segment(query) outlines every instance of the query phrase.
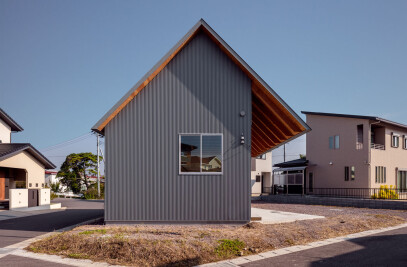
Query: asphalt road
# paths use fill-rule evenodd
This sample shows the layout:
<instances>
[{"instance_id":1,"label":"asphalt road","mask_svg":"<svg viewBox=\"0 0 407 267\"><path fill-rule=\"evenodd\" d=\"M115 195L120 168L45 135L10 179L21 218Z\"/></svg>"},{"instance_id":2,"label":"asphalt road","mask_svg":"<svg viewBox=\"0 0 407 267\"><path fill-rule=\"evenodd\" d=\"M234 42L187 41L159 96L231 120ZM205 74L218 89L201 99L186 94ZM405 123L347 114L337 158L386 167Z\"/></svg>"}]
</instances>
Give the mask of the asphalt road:
<instances>
[{"instance_id":1,"label":"asphalt road","mask_svg":"<svg viewBox=\"0 0 407 267\"><path fill-rule=\"evenodd\" d=\"M103 216L104 212L104 205L103 201L90 201L74 199L58 199L52 202L61 202L63 207L67 207L67 209L65 210L42 214L0 221L0 248L8 246L43 234L85 221Z\"/></svg>"},{"instance_id":2,"label":"asphalt road","mask_svg":"<svg viewBox=\"0 0 407 267\"><path fill-rule=\"evenodd\" d=\"M365 237L342 242L297 252L244 264L242 266L250 267L265 266L330 266L328 267L340 266L407 266L407 227L399 229Z\"/></svg>"}]
</instances>

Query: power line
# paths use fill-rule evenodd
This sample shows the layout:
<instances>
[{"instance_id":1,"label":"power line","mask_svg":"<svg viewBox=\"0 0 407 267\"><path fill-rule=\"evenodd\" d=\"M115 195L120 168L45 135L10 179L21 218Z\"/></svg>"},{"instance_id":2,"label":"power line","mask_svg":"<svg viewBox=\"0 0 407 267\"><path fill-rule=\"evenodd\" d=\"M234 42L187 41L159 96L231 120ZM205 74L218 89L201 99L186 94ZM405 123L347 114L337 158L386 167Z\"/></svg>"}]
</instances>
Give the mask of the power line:
<instances>
[{"instance_id":1,"label":"power line","mask_svg":"<svg viewBox=\"0 0 407 267\"><path fill-rule=\"evenodd\" d=\"M41 149L40 148L41 152L47 152L52 150L59 149L66 146L71 145L78 142L82 141L92 136L91 133L87 133L85 134L80 136L54 145Z\"/></svg>"}]
</instances>

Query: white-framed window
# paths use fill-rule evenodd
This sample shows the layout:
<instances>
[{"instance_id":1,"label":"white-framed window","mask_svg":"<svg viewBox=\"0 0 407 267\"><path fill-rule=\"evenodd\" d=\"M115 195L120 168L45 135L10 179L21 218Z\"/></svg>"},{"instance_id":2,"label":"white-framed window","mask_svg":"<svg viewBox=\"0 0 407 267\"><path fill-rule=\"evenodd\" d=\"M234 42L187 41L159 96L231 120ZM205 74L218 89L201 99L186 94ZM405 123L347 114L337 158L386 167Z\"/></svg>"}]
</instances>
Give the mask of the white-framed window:
<instances>
[{"instance_id":1,"label":"white-framed window","mask_svg":"<svg viewBox=\"0 0 407 267\"><path fill-rule=\"evenodd\" d=\"M407 137L405 134L403 137L403 148L406 149L407 149Z\"/></svg>"},{"instance_id":2,"label":"white-framed window","mask_svg":"<svg viewBox=\"0 0 407 267\"><path fill-rule=\"evenodd\" d=\"M198 174L202 175L213 174L223 174L223 135L218 133L200 133L198 134L192 133L190 134L179 134L179 174Z\"/></svg>"},{"instance_id":3,"label":"white-framed window","mask_svg":"<svg viewBox=\"0 0 407 267\"><path fill-rule=\"evenodd\" d=\"M338 149L340 148L339 135L334 135L336 136L330 136L329 139L329 149Z\"/></svg>"},{"instance_id":4,"label":"white-framed window","mask_svg":"<svg viewBox=\"0 0 407 267\"><path fill-rule=\"evenodd\" d=\"M398 148L399 146L399 139L400 135L393 132L391 136L392 140L391 145L393 146L391 147Z\"/></svg>"}]
</instances>

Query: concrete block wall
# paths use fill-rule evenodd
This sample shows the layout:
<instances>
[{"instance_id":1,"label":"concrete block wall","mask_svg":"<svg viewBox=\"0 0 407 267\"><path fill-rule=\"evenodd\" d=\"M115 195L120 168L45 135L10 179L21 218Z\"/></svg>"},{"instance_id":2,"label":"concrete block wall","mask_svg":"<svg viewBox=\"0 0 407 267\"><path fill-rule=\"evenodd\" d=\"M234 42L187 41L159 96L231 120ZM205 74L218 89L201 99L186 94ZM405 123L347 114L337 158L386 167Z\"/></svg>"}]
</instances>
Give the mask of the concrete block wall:
<instances>
[{"instance_id":1,"label":"concrete block wall","mask_svg":"<svg viewBox=\"0 0 407 267\"><path fill-rule=\"evenodd\" d=\"M20 208L28 207L28 189L9 189L9 209Z\"/></svg>"},{"instance_id":2,"label":"concrete block wall","mask_svg":"<svg viewBox=\"0 0 407 267\"><path fill-rule=\"evenodd\" d=\"M38 194L39 206L44 205L49 205L50 203L50 189L48 188L43 188L38 190Z\"/></svg>"},{"instance_id":3,"label":"concrete block wall","mask_svg":"<svg viewBox=\"0 0 407 267\"><path fill-rule=\"evenodd\" d=\"M364 199L341 198L321 197L309 196L275 195L271 195L267 196L261 196L251 200L259 200L274 203L298 204L313 205L337 206L350 207L380 209L407 210L407 201L399 200L386 200Z\"/></svg>"}]
</instances>

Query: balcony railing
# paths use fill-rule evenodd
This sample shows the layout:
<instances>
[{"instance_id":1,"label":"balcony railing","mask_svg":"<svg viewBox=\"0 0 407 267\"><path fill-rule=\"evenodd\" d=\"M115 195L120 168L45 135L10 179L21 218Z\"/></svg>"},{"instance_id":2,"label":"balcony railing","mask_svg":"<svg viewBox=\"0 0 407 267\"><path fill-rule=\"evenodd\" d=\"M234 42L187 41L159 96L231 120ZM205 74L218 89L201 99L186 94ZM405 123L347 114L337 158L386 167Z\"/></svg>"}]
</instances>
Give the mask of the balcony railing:
<instances>
[{"instance_id":1,"label":"balcony railing","mask_svg":"<svg viewBox=\"0 0 407 267\"><path fill-rule=\"evenodd\" d=\"M385 150L385 145L373 143L371 143L371 148L381 150Z\"/></svg>"}]
</instances>

